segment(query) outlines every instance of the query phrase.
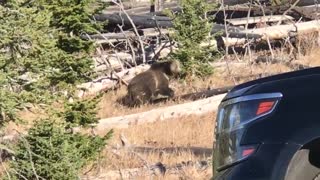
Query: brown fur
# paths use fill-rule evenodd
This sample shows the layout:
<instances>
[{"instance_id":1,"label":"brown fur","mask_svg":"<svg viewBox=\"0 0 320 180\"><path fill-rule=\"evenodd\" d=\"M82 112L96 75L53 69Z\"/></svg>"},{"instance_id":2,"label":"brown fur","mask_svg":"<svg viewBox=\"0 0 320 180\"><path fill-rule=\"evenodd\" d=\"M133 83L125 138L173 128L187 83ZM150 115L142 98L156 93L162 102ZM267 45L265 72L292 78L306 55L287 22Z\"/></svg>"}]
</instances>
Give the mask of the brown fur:
<instances>
[{"instance_id":1,"label":"brown fur","mask_svg":"<svg viewBox=\"0 0 320 180\"><path fill-rule=\"evenodd\" d=\"M133 78L130 82L128 86L128 92L127 96L128 100L126 104L130 106L138 106L142 104L149 103L161 98L169 98L174 96L174 92L169 86L169 76L172 76L180 72L180 65L178 61L168 61L164 62L160 62L152 64L149 70L139 74Z\"/></svg>"}]
</instances>

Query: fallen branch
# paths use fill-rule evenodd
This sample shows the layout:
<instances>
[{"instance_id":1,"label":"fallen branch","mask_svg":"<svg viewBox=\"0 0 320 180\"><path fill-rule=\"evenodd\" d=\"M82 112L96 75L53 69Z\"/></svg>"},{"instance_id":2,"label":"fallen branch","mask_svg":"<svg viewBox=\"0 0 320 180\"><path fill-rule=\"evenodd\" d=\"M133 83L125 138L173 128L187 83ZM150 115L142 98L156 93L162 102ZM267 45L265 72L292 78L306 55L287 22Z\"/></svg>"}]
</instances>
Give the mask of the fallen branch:
<instances>
[{"instance_id":1,"label":"fallen branch","mask_svg":"<svg viewBox=\"0 0 320 180\"><path fill-rule=\"evenodd\" d=\"M105 40L106 38L112 41L113 40L125 40L129 38L136 38L136 34L134 32L130 31L123 31L123 33L107 33L90 35L90 38L96 40ZM159 36L159 31L153 28L147 28L145 29L139 29L139 35L145 37L154 37ZM161 29L161 31L163 34L167 34L171 32L167 29ZM82 36L83 39L88 39L87 36Z\"/></svg>"},{"instance_id":2,"label":"fallen branch","mask_svg":"<svg viewBox=\"0 0 320 180\"><path fill-rule=\"evenodd\" d=\"M288 37L299 35L308 34L308 33L317 32L320 30L320 22L316 20L312 21L298 23L287 25L280 25L272 26L261 28L244 30L238 33L239 34L246 34L250 35L251 34L255 36L259 36L262 38L252 38L256 40L256 41L252 43L256 43L273 40L282 40ZM247 43L249 38L241 38L239 35L239 38L235 38L229 34L229 37L221 37L222 42L219 44L223 43L224 46L239 46Z\"/></svg>"},{"instance_id":3,"label":"fallen branch","mask_svg":"<svg viewBox=\"0 0 320 180\"><path fill-rule=\"evenodd\" d=\"M99 15L95 15L95 19L99 21L108 21L108 25L111 25L124 24L124 28L129 29L133 27L131 22L130 19L132 20L136 27L140 29L151 28L172 28L173 26L173 22L172 24L171 18L167 17L158 16L136 15L131 15L129 19L128 17L127 17L123 14L101 14ZM251 34L246 35L246 34L238 34L245 29L241 28L232 26L228 26L227 28L229 33L230 33L230 37L243 37L243 38L247 36L250 38L258 38L259 36ZM225 26L220 24L213 24L212 31L211 29L211 34L219 33L224 31L225 30Z\"/></svg>"},{"instance_id":4,"label":"fallen branch","mask_svg":"<svg viewBox=\"0 0 320 180\"><path fill-rule=\"evenodd\" d=\"M312 21L298 23L287 25L283 25L271 26L263 28L253 29L249 29L241 32L247 33L251 33L261 35L263 40L267 40L268 38L273 40L276 39L281 39L285 38L289 36L289 33L293 33L294 32L300 35L320 31L320 22L316 20Z\"/></svg>"},{"instance_id":5,"label":"fallen branch","mask_svg":"<svg viewBox=\"0 0 320 180\"><path fill-rule=\"evenodd\" d=\"M132 55L128 53L122 52L118 52L116 53L111 53L105 54L98 56L93 57L93 61L94 60L96 64L95 71L98 72L110 69L111 68L117 70L122 68L123 64L130 65L134 62L134 59ZM106 60L111 63L109 64L104 64L105 60Z\"/></svg>"},{"instance_id":6,"label":"fallen branch","mask_svg":"<svg viewBox=\"0 0 320 180\"><path fill-rule=\"evenodd\" d=\"M115 128L127 128L131 125L136 125L145 123L150 122L154 122L160 120L160 121L173 118L177 118L183 116L191 115L192 114L199 115L215 111L217 110L219 104L226 94L219 94L221 95L214 96L209 98L203 99L197 101L181 104L165 107L154 109L150 111L139 113L128 115L117 117L108 118L99 120L95 127L96 131L101 131L106 129Z\"/></svg>"},{"instance_id":7,"label":"fallen branch","mask_svg":"<svg viewBox=\"0 0 320 180\"><path fill-rule=\"evenodd\" d=\"M228 86L226 87L220 88L207 90L205 91L195 93L191 93L180 96L178 96L173 100L178 100L182 99L187 100L195 100L203 98L205 98L217 95L226 93L231 90L234 86Z\"/></svg>"},{"instance_id":8,"label":"fallen branch","mask_svg":"<svg viewBox=\"0 0 320 180\"><path fill-rule=\"evenodd\" d=\"M117 78L116 80L112 78L112 76L107 76L101 77L90 82L84 83L78 86L77 85L78 90L77 94L79 98L82 98L86 96L96 95L98 93L104 90L107 90L113 88L117 85L118 82L116 81L119 78L127 82L131 80L137 74L147 70L151 66L147 65L141 65L136 67L117 73L116 74Z\"/></svg>"},{"instance_id":9,"label":"fallen branch","mask_svg":"<svg viewBox=\"0 0 320 180\"><path fill-rule=\"evenodd\" d=\"M239 25L254 24L259 23L272 22L276 22L284 20L288 20L288 19L292 20L295 19L290 16L284 15L286 16L278 15L270 15L268 16L261 16L255 17L243 18L239 18L227 19L226 21L231 24L234 25Z\"/></svg>"},{"instance_id":10,"label":"fallen branch","mask_svg":"<svg viewBox=\"0 0 320 180\"><path fill-rule=\"evenodd\" d=\"M124 14L125 14L127 19L133 28L136 35L137 35L139 44L140 44L142 53L143 61L144 64L146 61L145 56L145 52L143 43L141 38L138 32L136 25L130 16L126 11L124 8L121 0L119 0L119 3L114 0L112 2L119 6L119 7ZM121 16L120 18L121 18L122 25L121 28L124 24L124 20ZM119 22L118 26L120 24Z\"/></svg>"}]
</instances>

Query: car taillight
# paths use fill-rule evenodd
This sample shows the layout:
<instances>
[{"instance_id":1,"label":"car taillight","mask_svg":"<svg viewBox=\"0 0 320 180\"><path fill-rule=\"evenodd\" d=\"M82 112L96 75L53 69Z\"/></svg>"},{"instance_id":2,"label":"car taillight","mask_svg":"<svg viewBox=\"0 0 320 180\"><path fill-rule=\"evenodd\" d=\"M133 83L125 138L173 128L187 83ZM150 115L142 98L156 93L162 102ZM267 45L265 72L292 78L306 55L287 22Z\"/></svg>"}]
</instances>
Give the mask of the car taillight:
<instances>
[{"instance_id":1,"label":"car taillight","mask_svg":"<svg viewBox=\"0 0 320 180\"><path fill-rule=\"evenodd\" d=\"M217 121L215 133L216 142L214 148L214 166L218 171L230 166L245 159L249 157L256 152L258 147L259 147L259 143L253 144L240 144L243 135L246 129L247 125L254 121L259 120L264 117L271 114L277 107L282 97L282 93L268 93L264 94L258 94L243 96L231 99L225 101L220 104L217 116Z\"/></svg>"},{"instance_id":2,"label":"car taillight","mask_svg":"<svg viewBox=\"0 0 320 180\"><path fill-rule=\"evenodd\" d=\"M275 100L273 101L260 102L260 103L257 110L256 115L261 115L261 114L269 112L271 110L272 110L273 107L276 101Z\"/></svg>"},{"instance_id":3,"label":"car taillight","mask_svg":"<svg viewBox=\"0 0 320 180\"><path fill-rule=\"evenodd\" d=\"M253 120L268 114L272 112L275 108L281 97L268 97L264 98L262 95L259 100L258 96L253 96L256 98L250 99L245 97L231 100L223 103L219 109L218 116L218 131L230 131L237 128L246 123Z\"/></svg>"},{"instance_id":4,"label":"car taillight","mask_svg":"<svg viewBox=\"0 0 320 180\"><path fill-rule=\"evenodd\" d=\"M215 162L215 165L218 170L224 169L233 164L241 161L244 160L255 153L257 151L258 147L258 145L246 145L244 146L238 146L237 149L231 152L223 152L224 156L223 155L219 157L216 156L214 160L218 162Z\"/></svg>"},{"instance_id":5,"label":"car taillight","mask_svg":"<svg viewBox=\"0 0 320 180\"><path fill-rule=\"evenodd\" d=\"M242 158L246 157L254 153L256 148L254 147L250 147L242 149Z\"/></svg>"}]
</instances>

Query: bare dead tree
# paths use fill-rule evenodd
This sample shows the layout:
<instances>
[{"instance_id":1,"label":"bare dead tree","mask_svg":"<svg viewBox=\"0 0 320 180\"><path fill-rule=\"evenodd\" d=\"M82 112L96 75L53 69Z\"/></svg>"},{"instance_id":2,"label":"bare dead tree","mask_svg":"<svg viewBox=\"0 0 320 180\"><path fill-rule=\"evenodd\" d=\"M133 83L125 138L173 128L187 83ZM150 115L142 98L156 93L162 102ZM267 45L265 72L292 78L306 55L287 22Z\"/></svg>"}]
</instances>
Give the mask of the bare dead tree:
<instances>
[{"instance_id":1,"label":"bare dead tree","mask_svg":"<svg viewBox=\"0 0 320 180\"><path fill-rule=\"evenodd\" d=\"M247 44L242 47L246 48L246 52L248 52L249 58L250 74L253 74L253 69L251 61L252 63L252 54L250 45L252 41L253 40L249 40L247 37L247 42L249 43L245 43ZM252 7L252 3L249 4L249 9L247 15L247 22L245 28L246 31L248 28L250 15Z\"/></svg>"},{"instance_id":2,"label":"bare dead tree","mask_svg":"<svg viewBox=\"0 0 320 180\"><path fill-rule=\"evenodd\" d=\"M287 10L286 9L282 15L282 17L278 23L276 24L279 25L282 23L282 19L284 19L288 20L292 22L292 20L287 18L286 15L289 11L291 11L295 6L296 8L296 6L300 1L301 0L297 0L293 3L295 4L292 4Z\"/></svg>"},{"instance_id":3,"label":"bare dead tree","mask_svg":"<svg viewBox=\"0 0 320 180\"><path fill-rule=\"evenodd\" d=\"M140 44L142 53L143 63L146 63L145 51L144 47L143 42L138 32L137 28L129 14L127 13L123 6L123 4L121 0L119 0L119 4L118 2L115 1L117 0L112 0L112 2L118 6L122 12L126 15L132 26L136 35L138 38L138 40ZM120 11L119 16L121 16L121 12Z\"/></svg>"},{"instance_id":4,"label":"bare dead tree","mask_svg":"<svg viewBox=\"0 0 320 180\"><path fill-rule=\"evenodd\" d=\"M233 81L234 84L236 84L236 81L232 74L230 69L228 60L229 54L228 49L229 51L229 43L228 45L229 35L227 25L227 21L226 12L224 4L224 2L223 0L221 6L223 11L224 17L224 24L226 37L225 50L226 55L225 56L225 60L227 68L228 73L231 77Z\"/></svg>"},{"instance_id":5,"label":"bare dead tree","mask_svg":"<svg viewBox=\"0 0 320 180\"><path fill-rule=\"evenodd\" d=\"M136 59L135 51L134 50L133 46L131 42L124 32L122 26L123 28L123 23L122 25L118 25L119 28L127 40L126 42L129 44L130 50L132 54L132 61L135 65L136 66L137 66Z\"/></svg>"},{"instance_id":6,"label":"bare dead tree","mask_svg":"<svg viewBox=\"0 0 320 180\"><path fill-rule=\"evenodd\" d=\"M112 75L116 76L116 77L119 81L120 82L126 85L127 87L128 85L128 83L121 78L121 77L116 74L118 73L115 73L115 71L110 62L108 58L107 61L102 55L102 54L101 50L99 54L101 59L107 67L108 65L111 70L111 77ZM119 62L121 65L123 71L124 69L122 63L118 54L116 50L114 50L114 51ZM104 37L100 32L98 32L101 36L105 38L113 48L115 48L114 44L110 42L109 42L108 38ZM102 51L103 49L101 43L99 46L101 47L99 47ZM89 35L88 36L87 34L88 38L92 40Z\"/></svg>"}]
</instances>

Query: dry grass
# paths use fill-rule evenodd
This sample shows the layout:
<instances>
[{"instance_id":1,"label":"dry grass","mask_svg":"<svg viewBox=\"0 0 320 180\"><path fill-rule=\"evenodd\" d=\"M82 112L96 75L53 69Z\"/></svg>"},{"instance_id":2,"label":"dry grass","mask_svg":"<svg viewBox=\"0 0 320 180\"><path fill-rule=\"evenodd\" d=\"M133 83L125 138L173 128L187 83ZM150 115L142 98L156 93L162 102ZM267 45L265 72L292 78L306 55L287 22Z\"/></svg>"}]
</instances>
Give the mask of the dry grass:
<instances>
[{"instance_id":1,"label":"dry grass","mask_svg":"<svg viewBox=\"0 0 320 180\"><path fill-rule=\"evenodd\" d=\"M211 113L201 116L192 116L182 117L178 119L170 119L165 121L161 121L133 126L127 129L120 129L115 131L115 137L118 137L121 133L133 144L144 145L158 147L184 146L190 146L211 147L212 141L213 125L215 117L215 113ZM115 143L119 139L114 138Z\"/></svg>"},{"instance_id":2,"label":"dry grass","mask_svg":"<svg viewBox=\"0 0 320 180\"><path fill-rule=\"evenodd\" d=\"M101 158L97 168L92 173L94 174L98 172L103 173L113 170L136 168L142 167L146 165L146 161L150 165L160 162L168 166L174 166L182 162L206 160L211 157L211 153L207 154L201 152L195 153L193 150L194 147L202 148L206 150L206 152L211 152L213 137L213 129L216 113L210 113L202 116L188 116L177 119L172 119L165 121L161 121L134 126L127 129L115 129L114 137L110 141L107 149L103 153L103 158ZM194 168L188 168L188 170L179 172L179 174L169 174L162 177L155 177L161 179L177 179L181 178L192 179L208 179L211 175L211 167L203 171L199 171ZM124 135L130 144L128 148L121 148L120 134ZM139 147L140 151L131 152L130 147ZM173 149L170 152L162 149ZM184 149L174 149L179 147ZM111 147L120 147L115 149Z\"/></svg>"},{"instance_id":3,"label":"dry grass","mask_svg":"<svg viewBox=\"0 0 320 180\"><path fill-rule=\"evenodd\" d=\"M17 113L17 117L22 120L20 121L12 122L14 121L5 122L4 126L2 127L1 128L1 135L16 135L19 133L26 133L27 130L31 127L32 127L34 121L37 119L45 117L46 115L43 111L36 108L33 108L31 111L26 109L23 110Z\"/></svg>"},{"instance_id":4,"label":"dry grass","mask_svg":"<svg viewBox=\"0 0 320 180\"><path fill-rule=\"evenodd\" d=\"M187 168L175 174L166 174L163 176L151 176L153 177L148 176L144 176L135 178L137 180L153 179L156 180L196 180L207 180L211 178L212 177L212 173L210 168L200 171L195 168Z\"/></svg>"},{"instance_id":5,"label":"dry grass","mask_svg":"<svg viewBox=\"0 0 320 180\"><path fill-rule=\"evenodd\" d=\"M313 51L311 54L310 54L306 56L302 59L301 59L297 62L300 62L306 65L308 65L312 67L319 66L320 64L320 51L318 50Z\"/></svg>"}]
</instances>

